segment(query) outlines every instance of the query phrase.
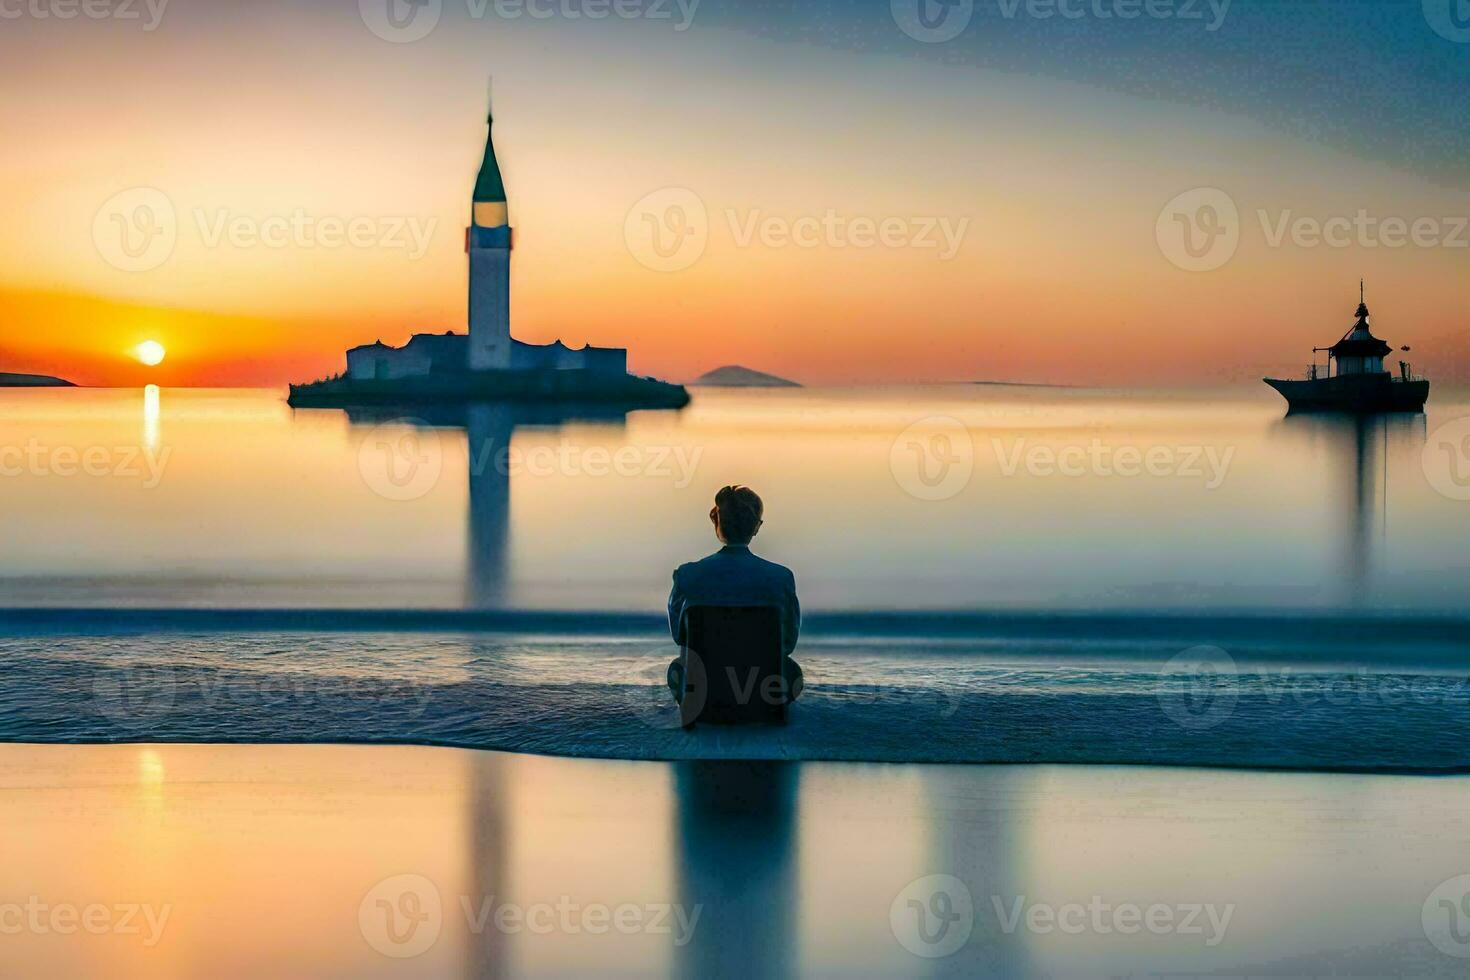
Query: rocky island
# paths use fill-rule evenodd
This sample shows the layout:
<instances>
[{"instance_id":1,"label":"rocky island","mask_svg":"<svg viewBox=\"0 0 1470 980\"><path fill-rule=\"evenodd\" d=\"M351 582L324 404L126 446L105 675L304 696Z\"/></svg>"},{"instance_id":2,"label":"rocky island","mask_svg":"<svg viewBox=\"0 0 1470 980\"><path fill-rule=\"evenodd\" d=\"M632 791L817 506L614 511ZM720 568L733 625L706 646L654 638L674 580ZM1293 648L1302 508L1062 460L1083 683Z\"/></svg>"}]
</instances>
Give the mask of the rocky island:
<instances>
[{"instance_id":1,"label":"rocky island","mask_svg":"<svg viewBox=\"0 0 1470 980\"><path fill-rule=\"evenodd\" d=\"M44 387L75 387L74 383L60 378L44 375L25 374L0 372L0 387L21 387L25 388Z\"/></svg>"},{"instance_id":2,"label":"rocky island","mask_svg":"<svg viewBox=\"0 0 1470 980\"><path fill-rule=\"evenodd\" d=\"M802 387L799 383L738 365L727 365L708 372L691 382L690 386L717 387L732 387L797 388Z\"/></svg>"}]
</instances>

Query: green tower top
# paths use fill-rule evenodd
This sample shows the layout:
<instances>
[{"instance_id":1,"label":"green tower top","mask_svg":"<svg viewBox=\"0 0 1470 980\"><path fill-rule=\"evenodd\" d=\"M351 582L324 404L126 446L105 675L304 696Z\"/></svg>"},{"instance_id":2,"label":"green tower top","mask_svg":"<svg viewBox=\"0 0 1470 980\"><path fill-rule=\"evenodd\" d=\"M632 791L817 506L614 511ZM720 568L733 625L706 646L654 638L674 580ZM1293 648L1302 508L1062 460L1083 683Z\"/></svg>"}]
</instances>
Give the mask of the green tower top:
<instances>
[{"instance_id":1,"label":"green tower top","mask_svg":"<svg viewBox=\"0 0 1470 980\"><path fill-rule=\"evenodd\" d=\"M493 114L488 114L486 143L483 158L474 189L473 203L506 203L507 199L503 180L495 153L493 141Z\"/></svg>"}]
</instances>

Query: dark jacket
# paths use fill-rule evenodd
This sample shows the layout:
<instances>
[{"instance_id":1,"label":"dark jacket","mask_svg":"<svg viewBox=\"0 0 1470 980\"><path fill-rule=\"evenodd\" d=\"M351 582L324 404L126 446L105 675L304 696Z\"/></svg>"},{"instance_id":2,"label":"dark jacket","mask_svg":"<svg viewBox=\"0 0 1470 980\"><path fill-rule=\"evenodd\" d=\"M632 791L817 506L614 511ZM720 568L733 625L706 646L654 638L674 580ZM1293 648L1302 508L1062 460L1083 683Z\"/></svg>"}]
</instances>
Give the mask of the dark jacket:
<instances>
[{"instance_id":1,"label":"dark jacket","mask_svg":"<svg viewBox=\"0 0 1470 980\"><path fill-rule=\"evenodd\" d=\"M674 641L682 646L685 642L684 619L687 609L693 606L772 606L778 609L781 622L783 653L789 656L796 647L800 625L800 610L793 573L786 567L753 555L747 546L728 545L706 558L679 566L673 574L673 584L668 603L669 625Z\"/></svg>"}]
</instances>

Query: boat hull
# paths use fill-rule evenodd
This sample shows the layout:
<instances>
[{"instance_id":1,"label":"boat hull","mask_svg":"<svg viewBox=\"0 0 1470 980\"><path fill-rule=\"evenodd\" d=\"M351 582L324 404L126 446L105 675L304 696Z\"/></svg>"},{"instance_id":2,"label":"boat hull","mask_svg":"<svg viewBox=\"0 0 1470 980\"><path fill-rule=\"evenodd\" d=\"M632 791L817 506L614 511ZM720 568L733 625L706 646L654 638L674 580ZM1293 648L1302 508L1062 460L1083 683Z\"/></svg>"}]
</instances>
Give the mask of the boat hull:
<instances>
[{"instance_id":1,"label":"boat hull","mask_svg":"<svg viewBox=\"0 0 1470 980\"><path fill-rule=\"evenodd\" d=\"M1429 395L1429 382L1425 380L1396 380L1387 374L1375 375L1353 375L1313 380L1287 380L1267 378L1263 380L1286 399L1291 412L1414 413L1422 411Z\"/></svg>"}]
</instances>

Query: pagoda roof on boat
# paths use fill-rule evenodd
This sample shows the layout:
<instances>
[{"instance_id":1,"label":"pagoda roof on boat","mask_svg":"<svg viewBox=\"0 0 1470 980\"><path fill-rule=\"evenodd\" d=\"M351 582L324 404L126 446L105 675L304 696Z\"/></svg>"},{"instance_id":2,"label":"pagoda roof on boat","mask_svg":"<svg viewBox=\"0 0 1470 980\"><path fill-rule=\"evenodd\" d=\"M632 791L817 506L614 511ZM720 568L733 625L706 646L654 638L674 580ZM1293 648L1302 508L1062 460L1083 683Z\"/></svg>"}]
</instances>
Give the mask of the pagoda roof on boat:
<instances>
[{"instance_id":1,"label":"pagoda roof on boat","mask_svg":"<svg viewBox=\"0 0 1470 980\"><path fill-rule=\"evenodd\" d=\"M1366 338L1357 339L1350 337L1341 340L1327 350L1334 357L1363 357L1386 356L1392 353L1392 347L1384 341L1378 338L1370 336Z\"/></svg>"},{"instance_id":2,"label":"pagoda roof on boat","mask_svg":"<svg viewBox=\"0 0 1470 980\"><path fill-rule=\"evenodd\" d=\"M1360 303L1355 313L1356 321L1354 325L1343 338L1327 350L1332 357L1377 357L1386 356L1392 353L1392 347L1384 341L1372 335L1370 324L1370 312L1365 300L1364 285L1360 279Z\"/></svg>"}]
</instances>

